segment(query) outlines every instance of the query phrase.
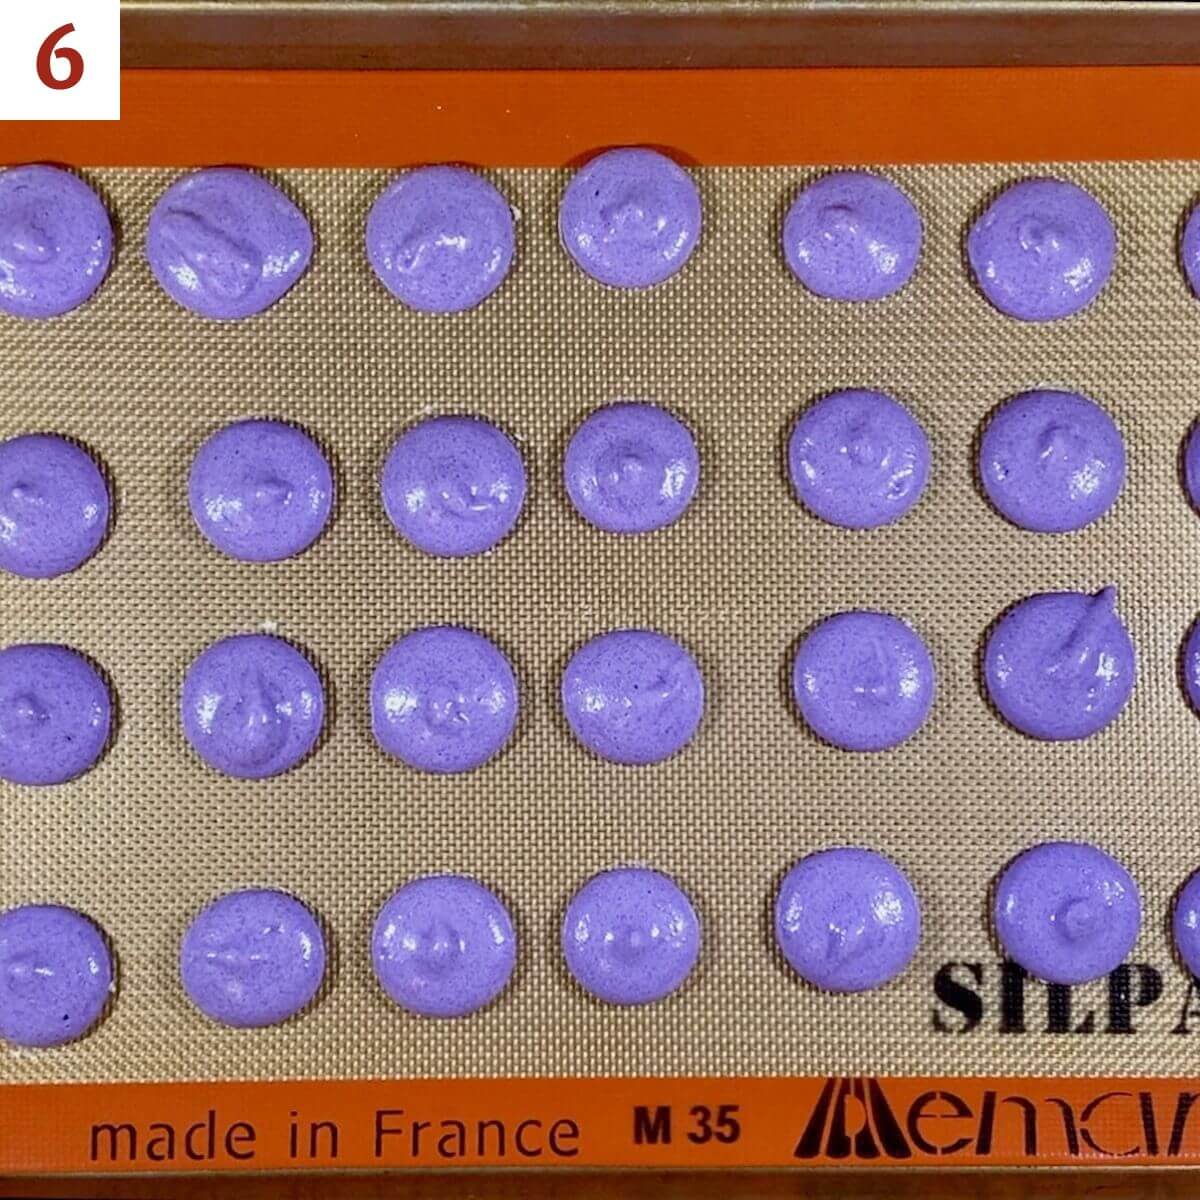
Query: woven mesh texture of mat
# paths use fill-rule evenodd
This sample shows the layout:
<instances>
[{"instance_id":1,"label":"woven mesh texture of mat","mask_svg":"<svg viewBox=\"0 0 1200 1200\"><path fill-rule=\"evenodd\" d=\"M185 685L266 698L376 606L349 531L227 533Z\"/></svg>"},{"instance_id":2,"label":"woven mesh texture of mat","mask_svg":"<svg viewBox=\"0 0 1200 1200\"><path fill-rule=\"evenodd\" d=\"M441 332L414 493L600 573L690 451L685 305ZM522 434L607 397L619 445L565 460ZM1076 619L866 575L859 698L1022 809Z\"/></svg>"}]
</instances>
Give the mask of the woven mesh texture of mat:
<instances>
[{"instance_id":1,"label":"woven mesh texture of mat","mask_svg":"<svg viewBox=\"0 0 1200 1200\"><path fill-rule=\"evenodd\" d=\"M916 201L927 227L923 258L912 284L885 302L843 306L812 298L788 274L778 251L778 221L808 169L698 170L707 221L701 246L681 275L649 293L609 292L577 272L555 240L561 171L497 171L492 176L519 212L518 260L506 285L477 312L450 318L415 315L389 297L371 274L362 248L365 213L388 176L374 171L292 171L278 177L311 217L320 243L312 270L274 310L244 323L210 323L178 309L156 286L140 252L149 210L175 171L91 170L121 227L116 269L91 304L53 323L0 322L0 435L49 430L81 439L112 475L116 519L103 550L78 572L49 582L0 578L2 641L60 641L85 651L109 672L121 710L113 747L90 774L57 789L0 789L0 904L54 900L87 911L113 939L120 990L104 1022L79 1043L49 1052L0 1051L0 1079L22 1081L558 1074L1188 1074L1195 1041L1174 1033L1189 981L1173 959L1166 923L1173 892L1200 861L1200 721L1180 692L1178 649L1200 606L1200 522L1178 482L1179 446L1200 409L1200 309L1176 265L1176 232L1200 182L1198 164L1063 165L1049 169L1090 187L1113 214L1121 244L1110 286L1085 314L1044 327L1019 324L991 310L963 270L962 234L989 195L1033 170L1014 164L889 170ZM1074 1023L1095 1008L1094 1034L1047 1034L1043 988L1030 985L1024 1034L999 1033L998 965L986 910L996 872L1021 849L1047 838L1093 839L1124 860L1142 887L1147 920L1133 958L1162 972L1163 997L1134 1012L1135 1035L1106 1036L1106 985L1077 989ZM1081 744L1040 744L1005 727L982 696L976 662L985 628L1013 601L1040 590L1097 588L1114 582L1141 657L1135 697L1114 726ZM496 639L518 669L524 706L514 741L492 764L462 777L423 776L386 757L370 736L366 690L375 659L401 632L438 621L467 624ZM909 872L925 909L924 941L908 973L880 991L853 996L820 995L790 975L771 945L769 910L780 874L804 852L842 842L879 848ZM992 512L973 480L973 443L988 412L1009 395L1044 384L1085 391L1111 411L1128 441L1129 480L1112 513L1088 531L1054 537L1018 531ZM274 566L236 563L207 546L187 515L184 482L193 452L223 422L255 415L289 419L312 431L335 461L339 494L332 527L308 553ZM520 934L519 967L507 992L487 1010L457 1022L422 1020L393 1007L374 982L365 945L376 908L405 879L438 870L473 873L509 903ZM211 640L255 629L274 631L305 647L324 674L331 706L316 754L280 778L242 783L208 770L183 741L176 704L185 664ZM177 945L190 916L220 892L248 884L287 888L311 904L329 930L333 969L314 1008L278 1028L239 1032L214 1026L190 1006L177 980ZM525 453L532 491L517 531L490 555L456 562L422 556L391 531L377 493L380 462L400 429L429 413L477 413L503 425ZM852 755L821 744L800 725L787 696L786 671L798 635L820 617L849 607L883 607L913 622L936 656L940 690L929 722L909 744L881 755ZM897 526L859 534L824 525L797 506L786 482L783 445L797 413L823 391L874 386L899 396L923 422L935 451L932 483L920 504ZM710 705L695 743L663 765L632 769L596 760L570 738L556 696L571 651L597 631L646 624L682 639L706 675ZM622 1011L591 1000L569 980L556 941L567 897L592 871L641 862L674 874L694 899L705 926L701 964L681 992L659 1005ZM696 432L703 460L699 498L677 526L629 540L595 531L574 514L561 487L561 454L583 415L616 398L651 398L678 413ZM982 963L984 1018L971 1034L937 1031L932 976L949 961Z\"/></svg>"}]
</instances>

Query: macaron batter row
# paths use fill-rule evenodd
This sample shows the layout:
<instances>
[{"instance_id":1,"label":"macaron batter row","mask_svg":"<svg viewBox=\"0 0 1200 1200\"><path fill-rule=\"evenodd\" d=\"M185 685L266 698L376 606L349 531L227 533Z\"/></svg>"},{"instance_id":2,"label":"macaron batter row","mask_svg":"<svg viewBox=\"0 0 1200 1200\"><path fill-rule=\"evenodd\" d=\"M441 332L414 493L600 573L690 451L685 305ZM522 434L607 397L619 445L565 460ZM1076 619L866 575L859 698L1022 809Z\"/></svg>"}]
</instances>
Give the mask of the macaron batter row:
<instances>
[{"instance_id":1,"label":"macaron batter row","mask_svg":"<svg viewBox=\"0 0 1200 1200\"><path fill-rule=\"evenodd\" d=\"M1098 737L1122 713L1138 681L1138 649L1120 614L1122 580L1096 590L1018 594L982 635L979 687L1010 734L1055 744ZM260 174L220 167L184 175L164 192L150 219L144 252L161 290L201 320L244 321L278 303L314 263L314 236L302 209ZM435 624L397 630L361 696L378 750L411 771L452 776L485 770L514 735L526 683L503 649L504 629ZM443 560L504 556L538 518L520 431L464 411L440 411L398 428L377 470L378 501L397 537L418 553ZM1127 486L1126 438L1100 396L1036 386L1005 396L980 421L972 471L996 518L1036 538L1066 535L1106 520ZM273 634L214 629L212 642L188 665L178 700L180 736L211 771L253 782L301 769L337 736L312 648ZM261 569L312 552L341 506L332 447L283 415L221 424L195 450L181 505L214 554ZM942 471L971 486L970 470L938 461L936 441L898 396L864 386L811 395L782 439L792 495L809 519L885 545ZM882 755L915 737L936 738L937 636L908 619L898 610L834 610L797 635L786 666L797 725L848 755ZM504 302L504 279L520 268L510 204L489 180L458 166L405 171L373 202L364 248L376 278L397 301L435 320ZM705 650L663 628L598 626L592 638L562 649L561 716L581 750L636 773L716 736ZM795 857L773 896L774 947L798 977L827 992L856 992L882 986L907 968L921 940L921 902L901 864L867 846L825 846ZM432 873L408 879L376 913L366 951L381 991L408 1013L459 1018L489 1005L508 988L521 952L512 915L501 898L468 874ZM1034 844L1000 871L991 922L1005 953L1037 979L1068 985L1099 978L1124 962L1147 918L1131 873L1082 829L1080 840ZM1068 319L1096 301L1112 275L1119 235L1103 206L1078 184L1050 177L1025 179L1002 191L965 232L966 260L980 295L1007 319L1040 324ZM321 916L291 892L260 888L224 892L194 916L179 951L179 979L190 1001L213 1021L241 1028L276 1024L308 1009L325 980L329 953ZM565 432L556 487L595 539L651 537L688 520L707 483L705 456L686 418L652 397L616 394ZM596 156L566 186L557 224L563 251L598 288L655 289L685 269L704 236L701 197L688 172L657 151L623 148ZM670 875L649 866L595 865L563 910L559 952L577 984L601 1002L622 1006L658 1002L685 985L706 945L700 907ZM67 587L120 537L102 445L85 445L62 428L21 431L0 444L0 569L40 587ZM828 301L868 306L903 291L920 265L924 230L917 206L882 173L847 171L822 175L797 195L781 223L781 253L799 288ZM113 227L98 198L72 173L35 165L0 172L0 312L39 322L103 300ZM0 651L0 777L17 786L54 787L83 776L125 732L105 665L66 645L17 642ZM34 903L0 913L0 1037L24 1046L58 1046L88 1031L112 1003L121 935L67 906ZM1200 891L1187 879L1169 915L1175 950L1189 971L1200 972ZM1200 711L1200 625L1180 630L1181 700ZM1181 491L1200 506L1200 434L1180 428ZM1190 285L1200 289L1200 221L1184 213L1178 260Z\"/></svg>"}]
</instances>

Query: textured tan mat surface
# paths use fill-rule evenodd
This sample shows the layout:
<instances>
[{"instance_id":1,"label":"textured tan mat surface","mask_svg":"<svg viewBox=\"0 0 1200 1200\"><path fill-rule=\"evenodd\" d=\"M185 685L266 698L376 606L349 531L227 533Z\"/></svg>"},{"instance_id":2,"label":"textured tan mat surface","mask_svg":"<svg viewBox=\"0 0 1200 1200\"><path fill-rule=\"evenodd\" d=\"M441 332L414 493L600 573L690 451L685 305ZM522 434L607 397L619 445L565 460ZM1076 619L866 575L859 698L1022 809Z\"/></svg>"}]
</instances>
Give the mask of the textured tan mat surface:
<instances>
[{"instance_id":1,"label":"textured tan mat surface","mask_svg":"<svg viewBox=\"0 0 1200 1200\"><path fill-rule=\"evenodd\" d=\"M48 583L0 577L1 640L60 640L93 655L112 675L122 714L114 745L95 771L60 789L0 789L0 904L54 899L88 911L115 941L121 989L107 1020L81 1043L48 1053L0 1052L2 1080L408 1075L734 1073L1192 1073L1195 1038L1173 1034L1188 984L1172 957L1165 923L1172 892L1200 862L1200 724L1177 684L1177 649L1200 607L1200 523L1177 482L1177 449L1200 408L1200 311L1175 266L1175 230L1200 181L1200 164L1057 167L1096 192L1118 222L1120 258L1108 290L1085 315L1044 328L1003 319L976 294L961 265L961 233L991 189L1028 173L1021 165L895 170L926 219L925 257L911 286L885 303L845 307L815 300L790 279L776 252L778 218L805 170L701 170L707 225L700 251L677 279L645 295L608 292L573 270L555 242L560 172L496 172L519 214L519 261L504 288L478 312L452 319L416 316L391 299L370 275L361 246L365 211L387 175L371 171L285 172L285 184L312 217L320 243L314 269L276 309L244 324L211 324L177 309L156 287L140 254L147 213L172 171L92 171L124 228L115 274L85 310L41 326L0 320L0 435L40 429L78 436L104 460L116 486L115 528L101 553L77 573ZM1012 854L1045 837L1093 838L1124 859L1142 886L1147 918L1135 956L1163 972L1163 998L1135 1013L1136 1035L1107 1036L1104 984L1079 989L1076 1019L1096 1007L1095 1034L1046 1035L1043 989L1030 987L1026 1034L999 1034L997 968L985 912L989 883ZM1104 734L1077 745L1040 745L1006 728L984 702L975 667L982 631L1012 601L1038 590L1098 587L1115 581L1140 654L1140 680L1126 714ZM463 622L492 636L513 656L524 690L517 737L498 761L466 777L424 777L385 757L369 735L366 694L374 659L400 632L428 622ZM805 851L847 841L882 849L909 871L925 907L925 940L908 974L888 988L850 998L817 994L786 973L770 946L768 909L779 874ZM1082 389L1110 408L1129 442L1129 482L1113 512L1092 530L1059 537L1018 532L991 511L972 482L972 441L990 408L1034 384ZM490 1010L451 1024L405 1016L375 986L364 947L375 909L407 877L442 869L475 873L509 901L523 942L513 986ZM254 415L288 418L313 431L335 458L340 494L333 526L308 554L279 565L237 564L209 548L189 522L184 479L195 447L224 421ZM184 665L214 638L269 628L306 647L325 674L333 703L317 754L270 782L234 782L207 769L186 749L175 710ZM240 885L278 885L307 899L328 925L335 969L314 1010L275 1030L237 1032L212 1026L190 1007L176 980L175 949L189 916L213 895ZM391 440L408 422L430 412L475 412L501 423L522 445L532 477L529 505L515 535L488 557L456 562L424 558L390 531L377 496L376 471ZM820 616L856 605L890 608L920 629L936 655L940 693L928 725L906 747L856 757L819 744L799 725L786 696L785 669L798 634ZM924 422L935 451L933 482L921 504L895 528L856 534L822 525L794 503L783 475L783 440L797 412L820 392L847 385L887 388ZM692 647L707 676L711 704L695 744L666 765L630 769L593 759L568 736L555 696L567 654L595 632L626 624L650 624ZM565 898L594 869L634 861L674 873L696 900L706 928L703 959L684 991L640 1011L605 1008L572 987L556 948ZM629 541L592 531L573 514L558 482L561 451L575 423L592 408L623 396L661 401L696 429L704 461L699 499L677 527ZM935 1031L932 974L946 961L983 963L984 1020L972 1034Z\"/></svg>"}]
</instances>

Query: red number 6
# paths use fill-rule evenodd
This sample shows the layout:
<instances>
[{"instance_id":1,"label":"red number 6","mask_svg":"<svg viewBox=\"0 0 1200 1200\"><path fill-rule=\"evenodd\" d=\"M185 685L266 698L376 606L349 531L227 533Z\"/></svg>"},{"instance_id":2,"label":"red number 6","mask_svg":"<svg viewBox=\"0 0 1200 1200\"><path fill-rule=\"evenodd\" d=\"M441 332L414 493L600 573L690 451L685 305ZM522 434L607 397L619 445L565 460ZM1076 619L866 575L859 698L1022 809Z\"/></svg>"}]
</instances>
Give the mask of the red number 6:
<instances>
[{"instance_id":1,"label":"red number 6","mask_svg":"<svg viewBox=\"0 0 1200 1200\"><path fill-rule=\"evenodd\" d=\"M69 22L52 31L42 43L37 54L36 67L38 77L45 86L54 90L66 90L78 84L84 73L84 60L79 51L70 47L59 48L57 44L61 38L75 31L75 26ZM66 76L60 79L54 75L51 68L52 58L64 59L68 67Z\"/></svg>"}]
</instances>

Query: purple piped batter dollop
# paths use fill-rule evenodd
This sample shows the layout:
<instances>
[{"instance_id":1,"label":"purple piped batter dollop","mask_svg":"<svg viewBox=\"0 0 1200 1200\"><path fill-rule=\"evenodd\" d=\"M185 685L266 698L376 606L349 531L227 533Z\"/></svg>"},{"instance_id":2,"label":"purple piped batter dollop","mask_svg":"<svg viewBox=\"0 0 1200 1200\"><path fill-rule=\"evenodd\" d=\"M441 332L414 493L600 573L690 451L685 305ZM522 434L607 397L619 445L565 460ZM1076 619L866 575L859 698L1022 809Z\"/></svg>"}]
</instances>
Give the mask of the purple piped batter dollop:
<instances>
[{"instance_id":1,"label":"purple piped batter dollop","mask_svg":"<svg viewBox=\"0 0 1200 1200\"><path fill-rule=\"evenodd\" d=\"M561 689L564 711L573 733L588 748L607 760L627 764L659 763L682 749L693 737L703 716L705 697L704 681L692 655L674 639L653 631L630 629L599 635L575 652L564 671Z\"/></svg>"},{"instance_id":2,"label":"purple piped batter dollop","mask_svg":"<svg viewBox=\"0 0 1200 1200\"><path fill-rule=\"evenodd\" d=\"M917 898L907 877L893 862L873 851L856 848L833 848L808 855L788 871L780 886L775 905L774 923L776 942L789 964L800 976L820 989L838 992L857 992L880 986L904 971L915 953L921 936L921 914Z\"/></svg>"},{"instance_id":3,"label":"purple piped batter dollop","mask_svg":"<svg viewBox=\"0 0 1200 1200\"><path fill-rule=\"evenodd\" d=\"M48 578L72 571L94 554L105 537L110 515L110 501L107 483L93 459L76 445L61 437L46 435L23 435L0 443L0 568L26 578Z\"/></svg>"},{"instance_id":4,"label":"purple piped batter dollop","mask_svg":"<svg viewBox=\"0 0 1200 1200\"><path fill-rule=\"evenodd\" d=\"M70 908L54 905L28 905L0 913L0 1038L23 1047L51 1047L69 1042L85 1034L100 1018L114 988L113 962L103 935L91 920Z\"/></svg>"},{"instance_id":5,"label":"purple piped batter dollop","mask_svg":"<svg viewBox=\"0 0 1200 1200\"><path fill-rule=\"evenodd\" d=\"M1004 718L1021 731L1044 740L1078 740L1099 732L1119 715L1132 693L1136 671L1136 654L1129 634L1116 611L1116 587L1109 587L1094 595L1070 592L1035 595L1019 603L998 622L987 643L983 669L988 694Z\"/></svg>"},{"instance_id":6,"label":"purple piped batter dollop","mask_svg":"<svg viewBox=\"0 0 1200 1200\"><path fill-rule=\"evenodd\" d=\"M387 457L381 477L382 502L393 525L411 544L428 553L440 556L464 556L480 554L497 544L511 531L520 514L526 494L526 471L520 454L513 442L499 429L486 421L464 417L437 417L419 423L400 436Z\"/></svg>"},{"instance_id":7,"label":"purple piped batter dollop","mask_svg":"<svg viewBox=\"0 0 1200 1200\"><path fill-rule=\"evenodd\" d=\"M923 234L921 219L908 197L891 181L866 171L844 171L824 175L800 192L785 218L782 235L784 256L789 268L810 291L822 297L847 301L865 301L883 298L901 289L913 274L920 254Z\"/></svg>"},{"instance_id":8,"label":"purple piped batter dollop","mask_svg":"<svg viewBox=\"0 0 1200 1200\"><path fill-rule=\"evenodd\" d=\"M987 299L1001 312L1021 320L1037 322L1063 318L1080 311L1096 298L1112 273L1116 252L1116 234L1110 217L1097 200L1081 187L1063 180L1044 178L1022 181L1008 188L993 202L967 235L967 255L977 282Z\"/></svg>"},{"instance_id":9,"label":"purple piped batter dollop","mask_svg":"<svg viewBox=\"0 0 1200 1200\"><path fill-rule=\"evenodd\" d=\"M680 988L695 965L701 948L700 922L686 893L667 875L644 867L607 870L592 877L571 897L562 926L562 947L570 973L588 992L609 1004L638 1005L658 1001Z\"/></svg>"},{"instance_id":10,"label":"purple piped batter dollop","mask_svg":"<svg viewBox=\"0 0 1200 1200\"><path fill-rule=\"evenodd\" d=\"M1172 932L1177 951L1188 971L1195 977L1200 977L1200 871L1191 876L1180 890L1176 899L1172 917Z\"/></svg>"},{"instance_id":11,"label":"purple piped batter dollop","mask_svg":"<svg viewBox=\"0 0 1200 1200\"><path fill-rule=\"evenodd\" d=\"M1123 487L1126 468L1124 440L1112 419L1097 403L1082 395L1060 391L1032 391L1009 400L990 420L981 439L979 458L980 477L988 497L1000 513L1019 527L1040 532L1061 532L1083 528L1107 513Z\"/></svg>"},{"instance_id":12,"label":"purple piped batter dollop","mask_svg":"<svg viewBox=\"0 0 1200 1200\"><path fill-rule=\"evenodd\" d=\"M559 236L568 254L585 273L605 285L623 288L645 288L665 281L683 267L699 242L702 220L701 198L695 183L685 170L659 152L641 148L620 148L595 156L575 174L564 192L559 215Z\"/></svg>"},{"instance_id":13,"label":"purple piped batter dollop","mask_svg":"<svg viewBox=\"0 0 1200 1200\"><path fill-rule=\"evenodd\" d=\"M467 629L445 625L416 630L395 642L379 660L371 684L371 712L373 733L382 748L409 765L428 772L459 773L481 766L504 746L513 732L518 713L518 685L508 659L490 640Z\"/></svg>"},{"instance_id":14,"label":"purple piped batter dollop","mask_svg":"<svg viewBox=\"0 0 1200 1200\"><path fill-rule=\"evenodd\" d=\"M319 989L327 965L323 932L310 910L296 898L277 890L253 889L226 894L204 908L189 925L180 948L180 974L185 991L196 1006L212 1019L233 1027L258 1027L280 1023L305 1008Z\"/></svg>"},{"instance_id":15,"label":"purple piped batter dollop","mask_svg":"<svg viewBox=\"0 0 1200 1200\"><path fill-rule=\"evenodd\" d=\"M217 319L240 319L260 313L278 301L306 271L313 252L313 234L305 214L277 187L255 172L239 168L219 167L195 171L172 184L159 199L149 218L145 247L148 262L161 287L180 305L199 315Z\"/></svg>"},{"instance_id":16,"label":"purple piped batter dollop","mask_svg":"<svg viewBox=\"0 0 1200 1200\"><path fill-rule=\"evenodd\" d=\"M927 717L935 695L935 668L922 638L908 625L891 614L857 610L823 619L802 641L794 661L792 679L794 697L802 717L819 737L836 746L853 751L878 751L897 745L915 734Z\"/></svg>"},{"instance_id":17,"label":"purple piped batter dollop","mask_svg":"<svg viewBox=\"0 0 1200 1200\"><path fill-rule=\"evenodd\" d=\"M1190 629L1184 644L1182 655L1182 667L1185 689L1188 699L1194 709L1200 714L1200 620L1197 620Z\"/></svg>"},{"instance_id":18,"label":"purple piped batter dollop","mask_svg":"<svg viewBox=\"0 0 1200 1200\"><path fill-rule=\"evenodd\" d=\"M1184 483L1192 506L1200 510L1200 422L1198 422L1188 436L1184 448Z\"/></svg>"},{"instance_id":19,"label":"purple piped batter dollop","mask_svg":"<svg viewBox=\"0 0 1200 1200\"><path fill-rule=\"evenodd\" d=\"M575 508L590 524L612 533L629 534L655 530L677 521L690 504L697 488L700 465L696 443L686 426L666 410L647 403L617 403L598 410L583 421L568 444L564 462L565 487Z\"/></svg>"},{"instance_id":20,"label":"purple piped batter dollop","mask_svg":"<svg viewBox=\"0 0 1200 1200\"><path fill-rule=\"evenodd\" d=\"M44 786L64 783L82 774L98 760L109 740L113 707L108 687L96 668L80 653L59 645L23 644L0 650L0 777L17 784Z\"/></svg>"},{"instance_id":21,"label":"purple piped batter dollop","mask_svg":"<svg viewBox=\"0 0 1200 1200\"><path fill-rule=\"evenodd\" d=\"M1179 251L1181 263L1188 283L1194 295L1200 297L1200 206L1196 206L1188 215L1180 241Z\"/></svg>"},{"instance_id":22,"label":"purple piped batter dollop","mask_svg":"<svg viewBox=\"0 0 1200 1200\"><path fill-rule=\"evenodd\" d=\"M297 764L313 748L322 727L324 715L324 692L317 673L305 655L279 637L250 634L226 638L209 646L193 661L186 675L181 694L181 715L185 736L204 761L217 770L237 778L258 779L278 774Z\"/></svg>"},{"instance_id":23,"label":"purple piped batter dollop","mask_svg":"<svg viewBox=\"0 0 1200 1200\"><path fill-rule=\"evenodd\" d=\"M0 310L21 318L42 319L57 316L79 307L92 296L106 277L113 255L113 233L110 218L97 194L81 180L63 169L41 165L27 165L0 171Z\"/></svg>"},{"instance_id":24,"label":"purple piped batter dollop","mask_svg":"<svg viewBox=\"0 0 1200 1200\"><path fill-rule=\"evenodd\" d=\"M996 889L994 920L997 934L1006 954L1036 978L1059 984L1080 984L1103 976L1121 964L1137 941L1141 920L1141 904L1137 886L1123 866L1100 848L1082 843L1056 842L1039 845L1021 854L1003 871Z\"/></svg>"},{"instance_id":25,"label":"purple piped batter dollop","mask_svg":"<svg viewBox=\"0 0 1200 1200\"><path fill-rule=\"evenodd\" d=\"M470 170L452 166L428 166L404 173L377 198L368 217L366 232L367 255L373 270L391 294L415 310L440 313L460 312L478 306L500 286L510 270L515 250L514 216L506 199L488 180Z\"/></svg>"},{"instance_id":26,"label":"purple piped batter dollop","mask_svg":"<svg viewBox=\"0 0 1200 1200\"><path fill-rule=\"evenodd\" d=\"M371 937L371 956L376 976L387 995L400 1006L421 1015L435 1017L461 1017L488 1005L506 987L515 966L517 945L511 917L500 899L473 879L453 874L416 879L400 888L380 909Z\"/></svg>"},{"instance_id":27,"label":"purple piped batter dollop","mask_svg":"<svg viewBox=\"0 0 1200 1200\"><path fill-rule=\"evenodd\" d=\"M795 425L788 447L789 475L798 500L815 515L832 524L847 528L874 528L897 521L918 502L928 480L931 463L930 445L922 428L903 405L884 393L867 390L846 390L829 394L806 409Z\"/></svg>"},{"instance_id":28,"label":"purple piped batter dollop","mask_svg":"<svg viewBox=\"0 0 1200 1200\"><path fill-rule=\"evenodd\" d=\"M204 442L192 464L188 485L190 511L202 533L216 548L236 559L257 562L277 561L298 554L315 541L329 520L333 501L334 483L329 463L316 443L302 430L280 421L252 420L227 425Z\"/></svg>"}]
</instances>

